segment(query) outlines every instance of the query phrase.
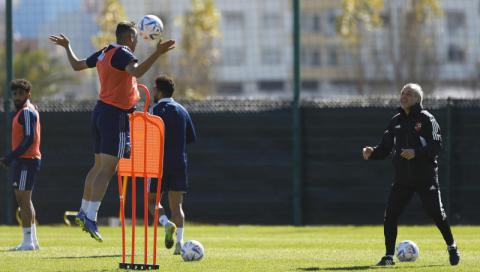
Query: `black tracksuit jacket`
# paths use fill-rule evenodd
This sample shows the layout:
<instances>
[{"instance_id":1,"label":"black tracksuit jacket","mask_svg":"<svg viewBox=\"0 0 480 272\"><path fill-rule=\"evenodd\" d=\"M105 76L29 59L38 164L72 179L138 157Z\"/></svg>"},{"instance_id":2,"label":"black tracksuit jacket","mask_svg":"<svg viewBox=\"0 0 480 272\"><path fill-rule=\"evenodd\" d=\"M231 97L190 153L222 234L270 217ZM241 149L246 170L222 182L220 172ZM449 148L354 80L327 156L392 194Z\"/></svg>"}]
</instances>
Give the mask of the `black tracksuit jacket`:
<instances>
[{"instance_id":1,"label":"black tracksuit jacket","mask_svg":"<svg viewBox=\"0 0 480 272\"><path fill-rule=\"evenodd\" d=\"M391 153L393 154L394 176L394 183L412 186L420 189L434 185L438 187L438 166L437 159L441 149L442 141L439 125L432 114L422 108L420 104L416 104L411 108L409 116L400 107L398 113L391 119L379 145L374 147L374 151L371 155L370 159L383 159ZM415 157L409 161L400 156L402 149L415 149Z\"/></svg>"}]
</instances>

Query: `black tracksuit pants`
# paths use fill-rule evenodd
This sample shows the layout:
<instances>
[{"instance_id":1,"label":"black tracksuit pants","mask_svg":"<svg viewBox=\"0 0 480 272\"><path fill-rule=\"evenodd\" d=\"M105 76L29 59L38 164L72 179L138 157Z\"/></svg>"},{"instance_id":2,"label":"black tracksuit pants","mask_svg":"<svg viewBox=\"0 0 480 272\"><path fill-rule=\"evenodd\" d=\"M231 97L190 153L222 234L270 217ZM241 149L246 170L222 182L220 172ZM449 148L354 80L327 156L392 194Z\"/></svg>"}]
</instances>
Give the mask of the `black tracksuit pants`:
<instances>
[{"instance_id":1,"label":"black tracksuit pants","mask_svg":"<svg viewBox=\"0 0 480 272\"><path fill-rule=\"evenodd\" d=\"M427 213L434 221L441 233L447 245L452 245L454 241L452 233L441 200L440 191L435 185L429 188L419 189L396 183L392 187L389 196L385 212L384 223L384 230L386 250L386 255L394 255L395 251L395 246L397 234L398 219L416 191L418 194Z\"/></svg>"}]
</instances>

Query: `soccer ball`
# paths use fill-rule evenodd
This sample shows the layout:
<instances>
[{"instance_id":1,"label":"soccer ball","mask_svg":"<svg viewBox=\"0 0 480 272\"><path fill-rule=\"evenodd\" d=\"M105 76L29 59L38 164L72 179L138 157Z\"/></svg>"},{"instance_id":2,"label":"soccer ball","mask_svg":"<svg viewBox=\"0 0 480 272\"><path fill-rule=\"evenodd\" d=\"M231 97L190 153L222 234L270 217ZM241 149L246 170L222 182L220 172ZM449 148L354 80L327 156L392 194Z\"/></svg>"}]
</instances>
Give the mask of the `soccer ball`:
<instances>
[{"instance_id":1,"label":"soccer ball","mask_svg":"<svg viewBox=\"0 0 480 272\"><path fill-rule=\"evenodd\" d=\"M189 240L187 241L186 241L181 250L181 255L184 261L198 261L202 259L204 255L204 248L201 243L195 240Z\"/></svg>"},{"instance_id":2,"label":"soccer ball","mask_svg":"<svg viewBox=\"0 0 480 272\"><path fill-rule=\"evenodd\" d=\"M146 40L154 40L158 37L160 36L164 29L163 23L160 18L154 15L146 15L141 18L141 20L137 23L137 27L139 31L140 36L141 36Z\"/></svg>"},{"instance_id":3,"label":"soccer ball","mask_svg":"<svg viewBox=\"0 0 480 272\"><path fill-rule=\"evenodd\" d=\"M405 241L400 242L398 246L397 247L397 257L400 262L412 262L416 260L418 258L419 254L419 249L415 242L409 240L405 240Z\"/></svg>"}]
</instances>

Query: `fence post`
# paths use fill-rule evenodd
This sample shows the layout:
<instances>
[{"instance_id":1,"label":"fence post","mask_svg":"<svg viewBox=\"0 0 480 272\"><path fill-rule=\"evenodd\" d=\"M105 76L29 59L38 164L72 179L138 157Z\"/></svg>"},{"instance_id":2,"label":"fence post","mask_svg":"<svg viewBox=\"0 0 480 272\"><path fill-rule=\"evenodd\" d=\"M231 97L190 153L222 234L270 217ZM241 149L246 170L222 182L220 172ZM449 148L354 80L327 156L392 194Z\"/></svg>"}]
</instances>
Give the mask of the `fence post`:
<instances>
[{"instance_id":1,"label":"fence post","mask_svg":"<svg viewBox=\"0 0 480 272\"><path fill-rule=\"evenodd\" d=\"M302 127L300 97L300 13L300 0L293 0L293 95L292 112L293 122L292 126L293 140L293 223L295 226L299 226L303 224L303 214L302 205L303 201L302 196L302 171L303 167L302 162Z\"/></svg>"},{"instance_id":2,"label":"fence post","mask_svg":"<svg viewBox=\"0 0 480 272\"><path fill-rule=\"evenodd\" d=\"M12 40L13 42L12 33L12 0L6 0L5 13L5 31L6 35L5 40L5 49L6 63L5 61L6 78L4 88L4 117L5 123L3 127L4 131L4 147L7 151L10 148L11 134L10 135L11 127L11 94L9 84L13 77L13 64ZM7 181L8 177L6 170L0 170L0 178L3 188L3 196L0 197L4 200L2 204L3 223L10 224L14 223L13 193L11 188L11 184Z\"/></svg>"},{"instance_id":3,"label":"fence post","mask_svg":"<svg viewBox=\"0 0 480 272\"><path fill-rule=\"evenodd\" d=\"M447 98L446 113L446 132L445 137L446 135L445 148L446 156L445 160L446 164L445 169L445 191L447 211L447 216L450 220L454 220L451 216L453 207L451 200L451 193L452 195L451 187L452 189L451 182L451 176L452 162L451 158L452 154L452 144L453 140L452 135L453 135L452 130L453 130L452 125L452 108L453 100L449 97Z\"/></svg>"}]
</instances>

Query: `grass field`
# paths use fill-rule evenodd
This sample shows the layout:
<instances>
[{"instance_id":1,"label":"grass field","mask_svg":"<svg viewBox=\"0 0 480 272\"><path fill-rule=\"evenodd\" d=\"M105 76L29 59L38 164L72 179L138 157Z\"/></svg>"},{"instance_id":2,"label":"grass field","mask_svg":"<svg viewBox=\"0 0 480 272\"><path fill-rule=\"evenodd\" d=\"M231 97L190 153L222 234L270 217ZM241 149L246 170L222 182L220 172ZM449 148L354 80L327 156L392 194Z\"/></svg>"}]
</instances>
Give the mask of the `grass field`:
<instances>
[{"instance_id":1,"label":"grass field","mask_svg":"<svg viewBox=\"0 0 480 272\"><path fill-rule=\"evenodd\" d=\"M163 231L159 237L158 256L161 271L197 271L263 271L390 271L480 271L480 227L459 226L452 228L463 258L457 267L451 267L448 262L448 254L439 232L432 226L399 227L399 240L411 239L420 246L420 258L415 263L399 263L393 268L372 267L380 258L384 252L383 239L383 230L381 226L356 227L352 226L305 227L263 226L223 226L191 225L186 228L185 238L198 240L203 243L206 253L205 258L199 262L187 263L163 248ZM9 248L16 245L21 240L21 231L20 227L0 226L0 271L123 271L116 268L121 260L121 242L120 228L100 227L105 240L102 244L95 241L77 227L55 226L40 226L38 230L41 247L39 252L8 252ZM142 253L138 247L137 258L142 259Z\"/></svg>"}]
</instances>

